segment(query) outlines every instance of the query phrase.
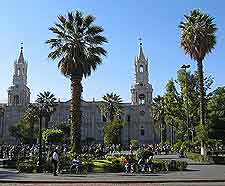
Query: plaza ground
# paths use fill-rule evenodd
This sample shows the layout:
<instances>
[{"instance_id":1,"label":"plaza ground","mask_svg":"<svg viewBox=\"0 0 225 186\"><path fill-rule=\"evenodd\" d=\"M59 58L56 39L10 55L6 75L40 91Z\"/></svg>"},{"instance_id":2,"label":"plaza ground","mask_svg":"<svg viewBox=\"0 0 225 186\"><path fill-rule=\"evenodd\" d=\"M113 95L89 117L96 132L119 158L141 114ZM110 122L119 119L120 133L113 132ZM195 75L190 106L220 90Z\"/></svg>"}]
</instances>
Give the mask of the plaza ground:
<instances>
[{"instance_id":1,"label":"plaza ground","mask_svg":"<svg viewBox=\"0 0 225 186\"><path fill-rule=\"evenodd\" d=\"M90 184L98 181L100 186L101 182L121 182L119 183L127 182L126 186L130 182L161 182L172 182L176 181L180 182L181 180L188 181L196 181L200 182L209 180L210 181L214 180L223 182L223 185L225 185L225 165L189 165L186 171L179 171L181 172L174 171L152 174L134 174L116 173L112 173L79 175L61 174L59 176L55 177L50 174L37 174L39 173L31 174L17 173L17 171L13 170L0 169L0 183L5 180L22 182L25 181L35 181L39 182L41 181L46 182L44 181L51 182L58 182L59 185L63 183L77 182L81 185L87 182L91 182ZM12 185L15 183L11 183ZM1 184L4 185L4 183Z\"/></svg>"},{"instance_id":2,"label":"plaza ground","mask_svg":"<svg viewBox=\"0 0 225 186\"><path fill-rule=\"evenodd\" d=\"M25 184L26 186L39 185L47 186L50 185L61 185L68 186L72 185L77 186L83 186L96 185L101 186L105 185L110 186L116 185L123 186L123 185L130 186L134 185L141 186L146 186L165 185L171 186L182 185L186 186L187 185L219 185L225 185L225 165L201 164L185 159L180 159L181 160L186 160L189 164L186 171L173 171L156 173L137 174L115 173L92 173L80 175L62 174L58 176L54 176L48 173L43 174L37 173L33 174L23 173L19 173L15 170L9 169L4 169L0 168L0 186L20 186ZM161 155L156 157L159 159L179 159L177 155ZM12 183L3 182L8 181Z\"/></svg>"}]
</instances>

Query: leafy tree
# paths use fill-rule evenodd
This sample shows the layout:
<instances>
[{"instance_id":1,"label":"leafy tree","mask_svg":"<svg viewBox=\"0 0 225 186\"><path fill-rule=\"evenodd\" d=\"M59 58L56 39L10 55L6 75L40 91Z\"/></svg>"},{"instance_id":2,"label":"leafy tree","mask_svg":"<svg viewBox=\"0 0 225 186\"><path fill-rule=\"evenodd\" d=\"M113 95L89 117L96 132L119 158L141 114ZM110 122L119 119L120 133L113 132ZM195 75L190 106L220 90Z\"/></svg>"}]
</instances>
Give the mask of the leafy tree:
<instances>
[{"instance_id":1,"label":"leafy tree","mask_svg":"<svg viewBox=\"0 0 225 186\"><path fill-rule=\"evenodd\" d=\"M104 126L103 128L104 138L104 142L107 144L116 144L120 143L121 130L123 126L121 119L122 109L122 100L119 95L114 94L116 93L112 93L108 94L107 92L107 94L103 96L103 101L100 106L102 113L106 116L107 122Z\"/></svg>"},{"instance_id":2,"label":"leafy tree","mask_svg":"<svg viewBox=\"0 0 225 186\"><path fill-rule=\"evenodd\" d=\"M56 129L45 129L42 136L43 137L43 141L45 141L45 143L55 144L59 144L63 142L63 140L64 134L62 130Z\"/></svg>"},{"instance_id":3,"label":"leafy tree","mask_svg":"<svg viewBox=\"0 0 225 186\"><path fill-rule=\"evenodd\" d=\"M208 104L208 110L209 126L210 130L209 133L209 137L215 139L225 139L225 87L219 87L211 93L210 92L210 96Z\"/></svg>"},{"instance_id":4,"label":"leafy tree","mask_svg":"<svg viewBox=\"0 0 225 186\"><path fill-rule=\"evenodd\" d=\"M101 105L101 110L103 114L104 114L107 119L108 122L112 122L114 120L118 119L122 113L122 98L118 95L112 92L113 93L107 94L103 96L103 101Z\"/></svg>"},{"instance_id":5,"label":"leafy tree","mask_svg":"<svg viewBox=\"0 0 225 186\"><path fill-rule=\"evenodd\" d=\"M9 127L9 131L10 135L16 138L16 140L20 142L21 143L27 144L29 141L29 131L27 127L25 122L21 120L16 126L13 126Z\"/></svg>"},{"instance_id":6,"label":"leafy tree","mask_svg":"<svg viewBox=\"0 0 225 186\"><path fill-rule=\"evenodd\" d=\"M64 143L69 144L69 140L70 136L71 126L70 128L71 124L70 121L66 121L68 122L63 122L57 125L56 124L56 129L58 129L62 131L63 131L64 137Z\"/></svg>"},{"instance_id":7,"label":"leafy tree","mask_svg":"<svg viewBox=\"0 0 225 186\"><path fill-rule=\"evenodd\" d=\"M166 89L164 96L159 96L153 99L153 117L156 125L158 128L161 124L162 130L161 132L165 134L163 126L169 127L175 130L176 136L176 140L184 141L185 137L188 133L187 132L191 130L193 139L194 135L194 129L199 123L199 103L198 96L199 98L198 85L198 78L196 72L192 73L190 71L186 72L187 80L187 89L185 83L185 72L183 68L177 72L177 78L174 80L169 80L166 85L165 89ZM205 85L205 91L208 91L210 89L213 82L213 77L209 76L204 79ZM187 126L187 108L189 115L189 126ZM188 99L186 98L188 94ZM167 137L162 137L165 138Z\"/></svg>"},{"instance_id":8,"label":"leafy tree","mask_svg":"<svg viewBox=\"0 0 225 186\"><path fill-rule=\"evenodd\" d=\"M180 138L183 142L184 138L185 133L189 138L190 136L190 128L192 131L192 137L193 139L193 135L194 127L198 125L199 123L199 103L198 96L199 98L198 86L198 82L197 73L192 73L189 71L186 72L186 74L184 69L182 69L177 72L177 82L179 86L180 92L180 106L179 104L180 109L180 113L178 113L178 115L180 122ZM187 81L187 88L186 86L186 82L184 81Z\"/></svg>"},{"instance_id":9,"label":"leafy tree","mask_svg":"<svg viewBox=\"0 0 225 186\"><path fill-rule=\"evenodd\" d=\"M152 109L153 115L154 123L157 128L159 128L160 132L160 142L162 143L166 141L166 131L165 114L165 110L164 97L159 95L153 99Z\"/></svg>"},{"instance_id":10,"label":"leafy tree","mask_svg":"<svg viewBox=\"0 0 225 186\"><path fill-rule=\"evenodd\" d=\"M120 135L121 129L123 126L122 122L119 120L113 120L112 122L108 122L104 125L103 129L104 137L104 143L108 145L111 144L117 144L121 143L120 139Z\"/></svg>"},{"instance_id":11,"label":"leafy tree","mask_svg":"<svg viewBox=\"0 0 225 186\"><path fill-rule=\"evenodd\" d=\"M23 116L23 120L29 128L29 143L33 144L34 142L35 137L34 136L34 132L35 122L37 122L39 117L39 111L37 105L33 104L30 104L26 111L24 112Z\"/></svg>"},{"instance_id":12,"label":"leafy tree","mask_svg":"<svg viewBox=\"0 0 225 186\"><path fill-rule=\"evenodd\" d=\"M190 14L191 15L185 15L185 20L181 22L179 26L181 30L181 46L188 55L197 62L197 67L199 84L200 102L200 123L201 125L205 125L205 117L206 113L205 102L204 77L203 74L203 61L206 55L210 53L214 47L216 43L216 38L215 33L217 29L213 18L206 14L201 12L200 10L192 10ZM202 143L203 145L203 141L202 139Z\"/></svg>"},{"instance_id":13,"label":"leafy tree","mask_svg":"<svg viewBox=\"0 0 225 186\"><path fill-rule=\"evenodd\" d=\"M48 124L50 120L51 115L55 112L56 108L56 99L54 95L55 94L53 94L48 91L44 91L42 94L41 91L37 97L38 97L36 101L37 102L42 115L45 119L45 128L48 128Z\"/></svg>"},{"instance_id":14,"label":"leafy tree","mask_svg":"<svg viewBox=\"0 0 225 186\"><path fill-rule=\"evenodd\" d=\"M164 105L165 122L167 126L170 126L171 130L171 143L175 142L174 141L174 129L177 128L178 128L179 122L177 115L177 114L181 114L180 111L181 109L179 101L179 95L176 89L175 84L173 80L169 80L166 85L166 92L164 96Z\"/></svg>"},{"instance_id":15,"label":"leafy tree","mask_svg":"<svg viewBox=\"0 0 225 186\"><path fill-rule=\"evenodd\" d=\"M68 12L67 16L58 15L58 22L54 26L50 27L50 29L56 37L48 40L46 42L52 50L47 57L50 59L59 59L58 67L64 76L70 78L71 84L71 90L72 94L71 107L72 118L71 131L71 145L73 146L72 150L80 153L81 147L81 133L80 129L81 123L81 112L80 108L81 104L81 100L82 86L81 82L83 78L89 76L93 70L95 70L98 65L102 63L102 56L106 56L106 50L101 46L105 43L107 43L107 39L103 36L101 34L104 28L94 25L95 16L89 15L85 16L79 11L74 12L76 13Z\"/></svg>"}]
</instances>

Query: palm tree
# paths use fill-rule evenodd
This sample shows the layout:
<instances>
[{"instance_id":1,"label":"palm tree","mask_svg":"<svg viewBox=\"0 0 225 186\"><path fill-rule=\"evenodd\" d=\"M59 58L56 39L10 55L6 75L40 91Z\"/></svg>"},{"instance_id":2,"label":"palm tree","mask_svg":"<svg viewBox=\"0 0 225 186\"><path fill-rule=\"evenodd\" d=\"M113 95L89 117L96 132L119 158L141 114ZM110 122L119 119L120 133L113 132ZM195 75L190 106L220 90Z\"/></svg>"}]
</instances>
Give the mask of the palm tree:
<instances>
[{"instance_id":1,"label":"palm tree","mask_svg":"<svg viewBox=\"0 0 225 186\"><path fill-rule=\"evenodd\" d=\"M199 83L200 101L200 123L204 125L205 123L205 94L204 88L203 65L203 61L206 55L212 52L216 43L216 38L215 33L217 29L215 24L213 22L214 20L215 19L204 13L200 12L200 10L192 10L190 15L189 16L185 15L185 21L181 22L179 26L181 30L181 46L188 55L197 62L198 79Z\"/></svg>"},{"instance_id":2,"label":"palm tree","mask_svg":"<svg viewBox=\"0 0 225 186\"><path fill-rule=\"evenodd\" d=\"M100 34L104 31L102 27L93 24L95 19L96 18L91 15L84 16L79 10L74 13L68 12L67 16L58 16L58 23L48 29L55 34L55 38L47 40L47 44L49 45L52 50L47 57L50 59L59 59L58 67L64 76L70 78L71 84L72 99L71 102L71 111L72 115L71 118L72 122L71 131L71 140L72 150L79 153L81 149L80 143L81 139L81 133L80 129L81 125L81 109L80 111L81 101L82 86L81 82L83 78L91 75L91 72L96 69L97 65L102 64L102 56L105 56L107 52L102 46L108 40Z\"/></svg>"},{"instance_id":3,"label":"palm tree","mask_svg":"<svg viewBox=\"0 0 225 186\"><path fill-rule=\"evenodd\" d=\"M108 123L110 121L111 123L114 119L118 119L122 113L122 107L121 102L122 104L122 98L118 95L112 92L113 93L107 94L103 96L103 101L101 105L101 108L102 112L107 119Z\"/></svg>"},{"instance_id":4,"label":"palm tree","mask_svg":"<svg viewBox=\"0 0 225 186\"><path fill-rule=\"evenodd\" d=\"M204 87L203 66L203 61L206 55L212 52L216 43L216 38L215 33L217 29L215 24L214 22L214 18L209 16L208 14L203 13L199 10L192 10L190 14L191 15L184 15L185 19L185 20L181 22L179 26L181 30L181 40L180 44L181 46L188 55L197 62L198 79L199 83L200 103L200 123L201 125L205 125L205 118L206 113L205 102L205 91Z\"/></svg>"},{"instance_id":5,"label":"palm tree","mask_svg":"<svg viewBox=\"0 0 225 186\"><path fill-rule=\"evenodd\" d=\"M55 94L53 94L48 91L44 91L43 93L39 93L38 97L36 101L37 103L41 104L44 118L45 118L45 128L48 128L48 124L50 120L51 115L55 112L56 108L56 99L54 95Z\"/></svg>"},{"instance_id":6,"label":"palm tree","mask_svg":"<svg viewBox=\"0 0 225 186\"><path fill-rule=\"evenodd\" d=\"M39 116L39 110L37 106L38 105L32 104L31 103L23 115L23 120L24 120L26 124L28 124L30 132L29 133L29 142L31 143L35 142L33 141L34 139L34 125L36 121L37 123Z\"/></svg>"}]
</instances>

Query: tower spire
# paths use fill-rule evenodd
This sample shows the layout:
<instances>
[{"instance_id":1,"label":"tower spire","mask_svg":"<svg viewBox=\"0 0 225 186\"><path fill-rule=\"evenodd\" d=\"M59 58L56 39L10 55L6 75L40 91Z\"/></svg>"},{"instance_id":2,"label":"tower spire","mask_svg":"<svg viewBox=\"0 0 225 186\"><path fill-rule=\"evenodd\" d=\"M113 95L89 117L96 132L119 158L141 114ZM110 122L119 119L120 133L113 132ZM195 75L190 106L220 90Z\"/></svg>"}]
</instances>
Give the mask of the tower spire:
<instances>
[{"instance_id":1,"label":"tower spire","mask_svg":"<svg viewBox=\"0 0 225 186\"><path fill-rule=\"evenodd\" d=\"M139 38L140 44L139 55L139 59L144 59L145 61L145 58L143 50L143 48L142 44L143 46L142 42L142 38Z\"/></svg>"},{"instance_id":2,"label":"tower spire","mask_svg":"<svg viewBox=\"0 0 225 186\"><path fill-rule=\"evenodd\" d=\"M24 63L23 49L23 42L21 42L20 53L18 60L18 63Z\"/></svg>"}]
</instances>

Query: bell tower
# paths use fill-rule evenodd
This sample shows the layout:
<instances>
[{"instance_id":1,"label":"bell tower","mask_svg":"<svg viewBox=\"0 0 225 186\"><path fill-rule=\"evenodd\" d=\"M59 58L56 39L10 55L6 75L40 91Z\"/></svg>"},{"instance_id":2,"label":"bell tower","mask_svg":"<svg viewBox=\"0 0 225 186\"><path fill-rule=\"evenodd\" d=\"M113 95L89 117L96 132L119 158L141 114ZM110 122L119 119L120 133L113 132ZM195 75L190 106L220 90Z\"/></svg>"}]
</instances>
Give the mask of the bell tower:
<instances>
[{"instance_id":1,"label":"bell tower","mask_svg":"<svg viewBox=\"0 0 225 186\"><path fill-rule=\"evenodd\" d=\"M21 46L19 57L14 63L13 81L13 85L8 89L8 105L16 105L27 106L30 102L30 90L27 86L27 68L28 64L27 63L24 59L23 52L23 47Z\"/></svg>"},{"instance_id":2,"label":"bell tower","mask_svg":"<svg viewBox=\"0 0 225 186\"><path fill-rule=\"evenodd\" d=\"M149 82L148 62L148 58L147 60L144 55L142 43L141 39L140 38L139 54L135 59L134 63L135 67L135 80L134 84L131 89L131 93L132 97L131 104L134 105L150 105L152 101L152 90L153 92L152 86Z\"/></svg>"}]
</instances>

